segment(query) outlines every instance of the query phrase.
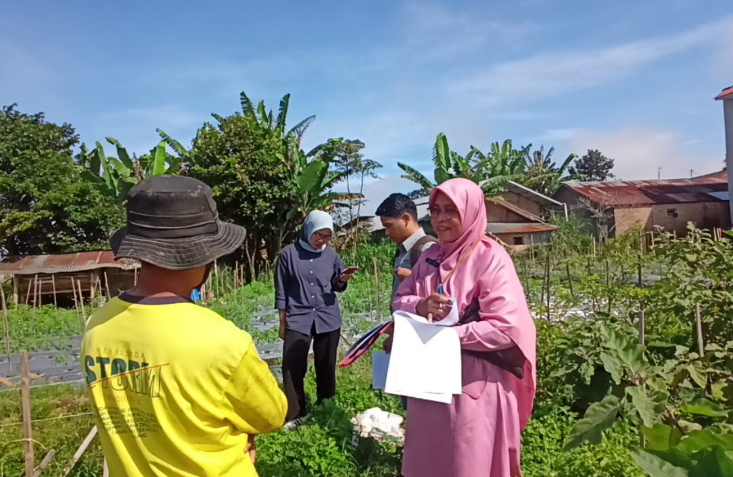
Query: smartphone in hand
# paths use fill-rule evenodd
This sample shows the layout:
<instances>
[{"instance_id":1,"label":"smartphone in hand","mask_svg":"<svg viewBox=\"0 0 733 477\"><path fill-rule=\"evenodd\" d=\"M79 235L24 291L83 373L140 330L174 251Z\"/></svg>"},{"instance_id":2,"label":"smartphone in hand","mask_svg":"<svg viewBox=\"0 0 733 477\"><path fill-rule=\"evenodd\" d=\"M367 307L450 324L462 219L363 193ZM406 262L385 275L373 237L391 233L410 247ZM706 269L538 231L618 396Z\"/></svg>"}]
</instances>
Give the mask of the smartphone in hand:
<instances>
[{"instance_id":1,"label":"smartphone in hand","mask_svg":"<svg viewBox=\"0 0 733 477\"><path fill-rule=\"evenodd\" d=\"M361 269L360 268L359 266L351 266L343 270L342 274L352 275L353 274L357 271Z\"/></svg>"}]
</instances>

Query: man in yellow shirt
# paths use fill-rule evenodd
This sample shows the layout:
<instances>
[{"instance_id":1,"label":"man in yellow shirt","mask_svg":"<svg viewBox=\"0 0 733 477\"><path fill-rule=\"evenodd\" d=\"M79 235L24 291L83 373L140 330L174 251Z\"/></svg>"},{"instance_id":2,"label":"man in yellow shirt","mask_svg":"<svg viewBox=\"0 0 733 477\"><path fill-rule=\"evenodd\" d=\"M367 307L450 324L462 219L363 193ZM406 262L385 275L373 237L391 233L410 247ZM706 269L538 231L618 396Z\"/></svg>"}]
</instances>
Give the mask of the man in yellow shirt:
<instances>
[{"instance_id":1,"label":"man in yellow shirt","mask_svg":"<svg viewBox=\"0 0 733 477\"><path fill-rule=\"evenodd\" d=\"M219 221L212 190L200 181L188 177L158 176L140 182L131 190L127 206L127 226L112 237L112 247L117 258L133 258L142 263L139 279L135 287L111 301L89 319L82 346L82 363L111 477L188 476L192 477L257 476L254 466L256 455L254 436L280 429L285 421L287 402L274 377L261 359L250 336L222 317L189 301L192 291L205 282L213 261L238 249L246 236L243 228Z\"/></svg>"}]
</instances>

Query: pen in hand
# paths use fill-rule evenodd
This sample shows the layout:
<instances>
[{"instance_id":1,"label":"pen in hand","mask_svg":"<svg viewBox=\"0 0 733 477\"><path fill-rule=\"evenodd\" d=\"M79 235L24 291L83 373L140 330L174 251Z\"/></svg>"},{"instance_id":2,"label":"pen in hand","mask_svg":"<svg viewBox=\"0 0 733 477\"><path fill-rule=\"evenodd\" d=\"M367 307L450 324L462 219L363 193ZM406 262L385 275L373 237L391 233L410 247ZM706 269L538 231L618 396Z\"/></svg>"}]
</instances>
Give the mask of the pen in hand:
<instances>
[{"instance_id":1,"label":"pen in hand","mask_svg":"<svg viewBox=\"0 0 733 477\"><path fill-rule=\"evenodd\" d=\"M442 296L444 293L443 284L439 284L438 289L438 294ZM433 314L429 312L427 318L429 323L432 323L433 321Z\"/></svg>"}]
</instances>

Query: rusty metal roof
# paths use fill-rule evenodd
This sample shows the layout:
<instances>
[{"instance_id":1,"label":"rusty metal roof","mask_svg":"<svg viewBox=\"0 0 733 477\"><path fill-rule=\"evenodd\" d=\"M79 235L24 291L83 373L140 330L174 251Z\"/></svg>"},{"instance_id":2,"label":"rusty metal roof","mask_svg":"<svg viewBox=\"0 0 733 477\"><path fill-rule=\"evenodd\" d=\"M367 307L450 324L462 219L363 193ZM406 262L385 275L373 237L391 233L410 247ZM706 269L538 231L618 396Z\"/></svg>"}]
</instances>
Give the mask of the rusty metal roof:
<instances>
[{"instance_id":1,"label":"rusty metal roof","mask_svg":"<svg viewBox=\"0 0 733 477\"><path fill-rule=\"evenodd\" d=\"M22 275L68 273L79 272L104 268L116 268L128 270L139 268L139 262L126 259L115 261L113 252L109 251L85 252L73 254L56 255L14 256L6 257L0 264L0 273L11 275Z\"/></svg>"},{"instance_id":2,"label":"rusty metal roof","mask_svg":"<svg viewBox=\"0 0 733 477\"><path fill-rule=\"evenodd\" d=\"M689 179L636 181L586 182L567 182L563 186L571 189L583 196L600 205L628 207L668 204L711 202L723 201L717 193L728 191L727 175L725 171Z\"/></svg>"},{"instance_id":3,"label":"rusty metal roof","mask_svg":"<svg viewBox=\"0 0 733 477\"><path fill-rule=\"evenodd\" d=\"M532 222L537 222L542 223L542 219L516 205L503 200L493 199L486 199L487 205L492 204L498 205L528 220Z\"/></svg>"},{"instance_id":4,"label":"rusty metal roof","mask_svg":"<svg viewBox=\"0 0 733 477\"><path fill-rule=\"evenodd\" d=\"M558 230L558 227L552 225L541 223L489 223L487 227L487 231L496 234L529 234L543 232L552 232Z\"/></svg>"},{"instance_id":5,"label":"rusty metal roof","mask_svg":"<svg viewBox=\"0 0 733 477\"><path fill-rule=\"evenodd\" d=\"M718 100L729 99L733 99L733 86L730 86L722 91L715 99Z\"/></svg>"}]
</instances>

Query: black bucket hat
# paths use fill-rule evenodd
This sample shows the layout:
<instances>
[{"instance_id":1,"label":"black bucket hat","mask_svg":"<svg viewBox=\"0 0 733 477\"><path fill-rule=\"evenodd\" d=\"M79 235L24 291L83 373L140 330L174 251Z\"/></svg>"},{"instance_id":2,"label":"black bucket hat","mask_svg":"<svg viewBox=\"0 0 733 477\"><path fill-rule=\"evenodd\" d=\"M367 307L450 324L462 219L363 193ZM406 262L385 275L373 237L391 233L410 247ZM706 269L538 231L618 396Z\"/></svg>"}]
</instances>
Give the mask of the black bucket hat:
<instances>
[{"instance_id":1,"label":"black bucket hat","mask_svg":"<svg viewBox=\"0 0 733 477\"><path fill-rule=\"evenodd\" d=\"M116 259L129 258L149 263L165 269L181 271L203 267L220 257L230 254L240 247L246 236L245 229L241 226L220 222L211 187L198 180L183 176L166 176L162 175L143 180L131 189L126 207L127 211L127 227L116 232L111 239L111 245Z\"/></svg>"}]
</instances>

